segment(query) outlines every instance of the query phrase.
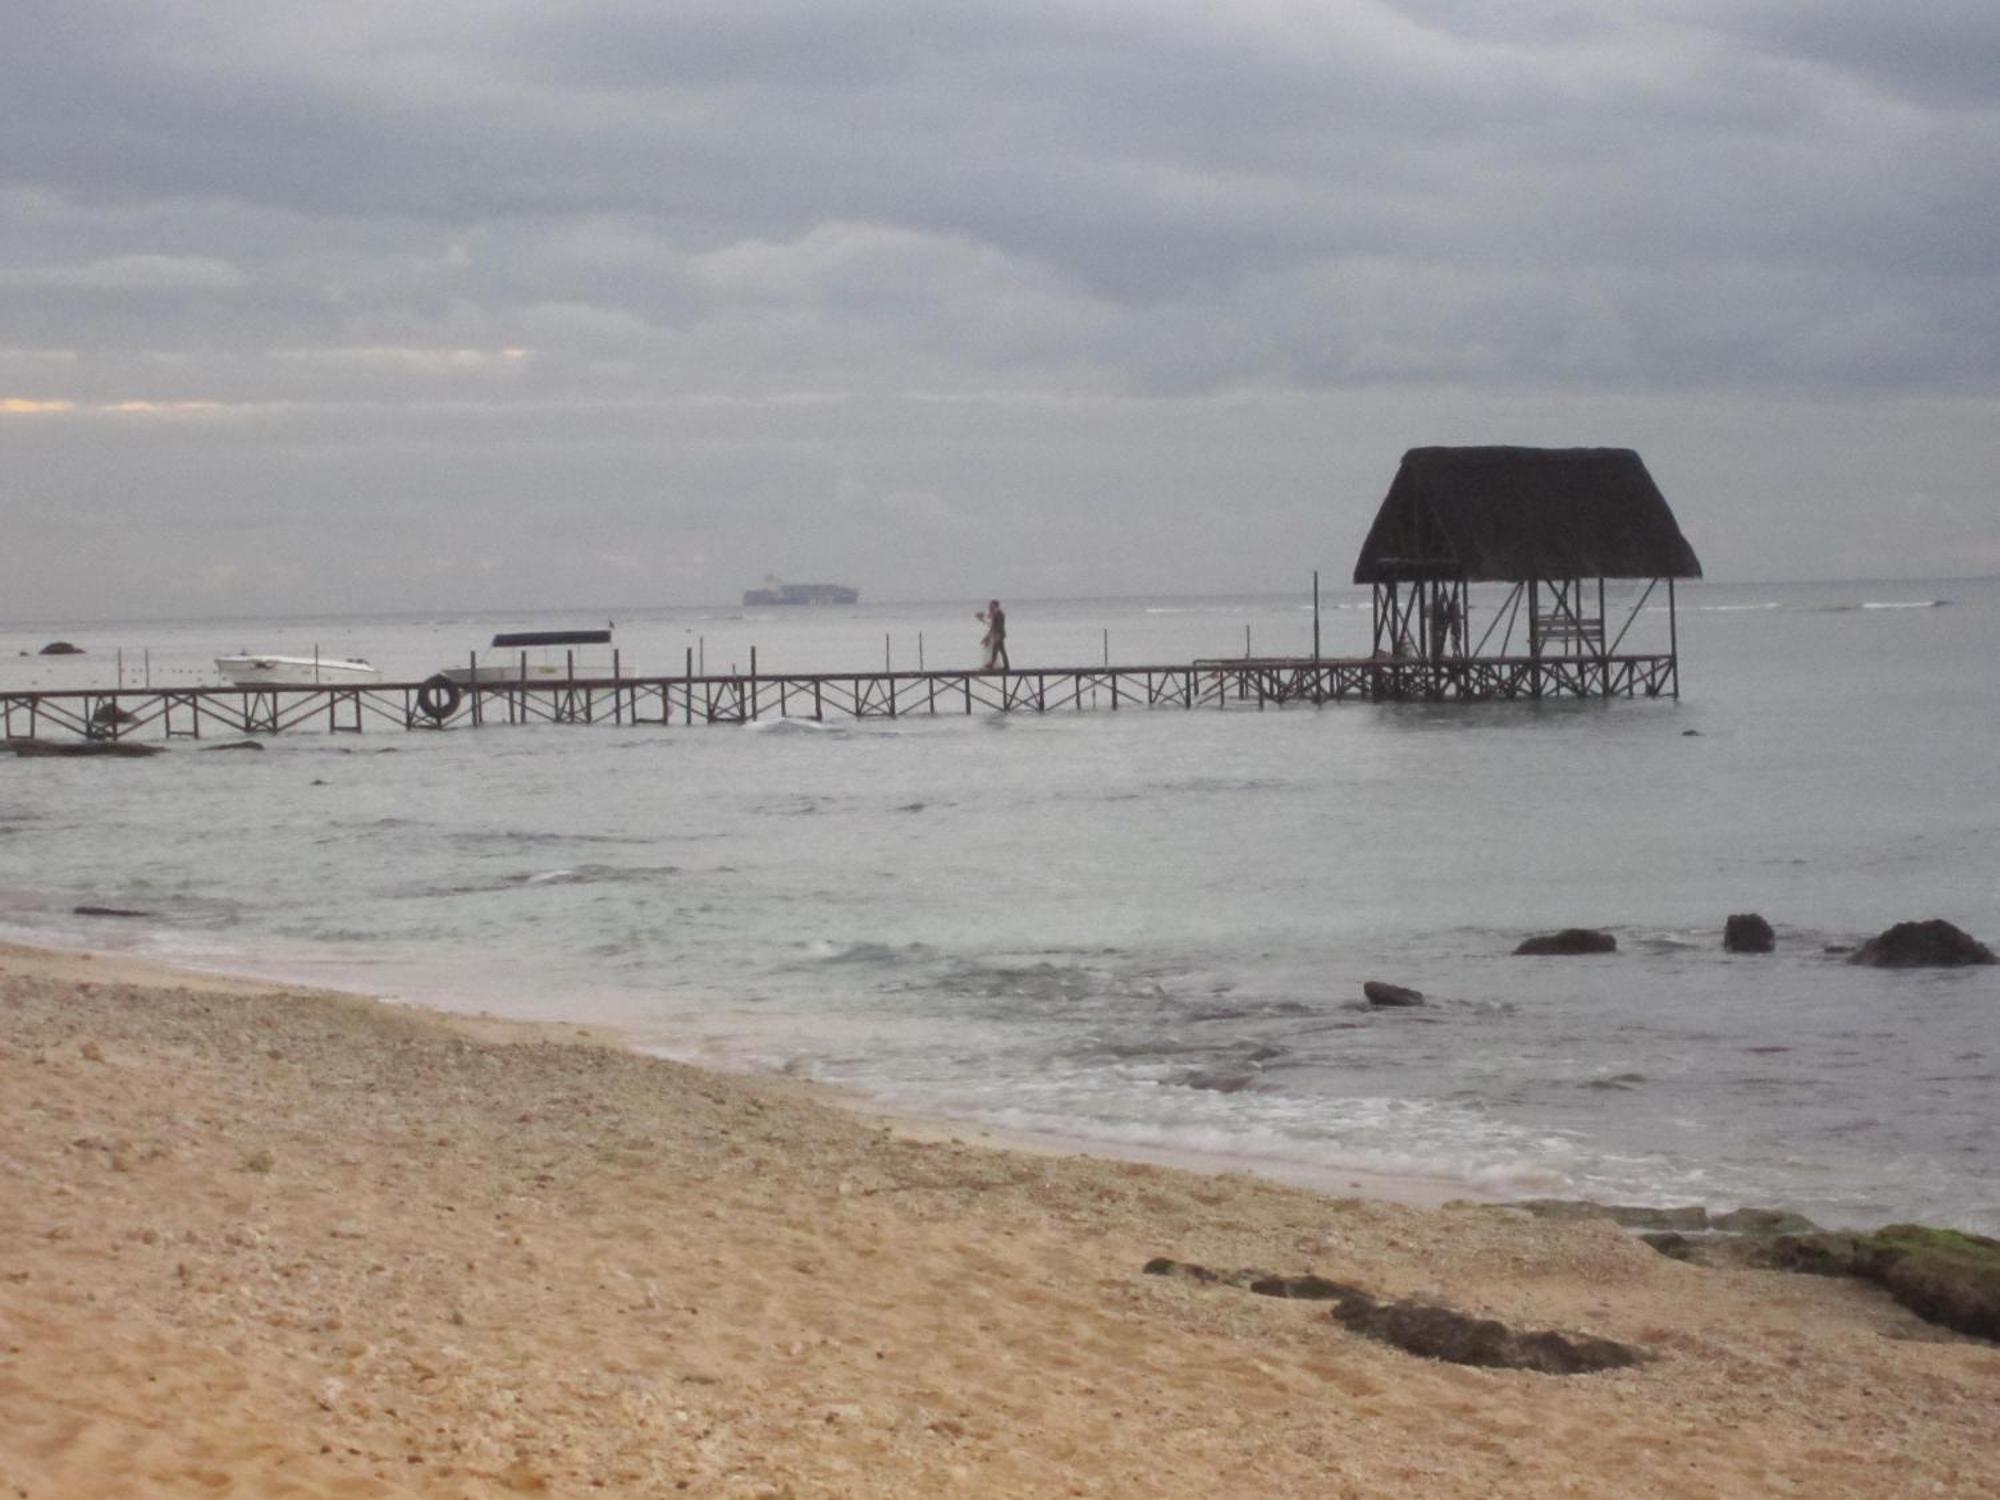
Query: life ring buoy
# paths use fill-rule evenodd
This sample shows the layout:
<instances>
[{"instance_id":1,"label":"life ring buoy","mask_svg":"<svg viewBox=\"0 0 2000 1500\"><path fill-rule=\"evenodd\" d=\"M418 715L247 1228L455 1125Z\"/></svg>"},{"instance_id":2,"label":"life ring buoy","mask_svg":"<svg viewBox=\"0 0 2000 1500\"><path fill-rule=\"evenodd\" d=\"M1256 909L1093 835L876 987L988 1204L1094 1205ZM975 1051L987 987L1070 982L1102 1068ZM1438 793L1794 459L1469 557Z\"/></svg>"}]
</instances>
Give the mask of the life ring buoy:
<instances>
[{"instance_id":1,"label":"life ring buoy","mask_svg":"<svg viewBox=\"0 0 2000 1500\"><path fill-rule=\"evenodd\" d=\"M417 709L434 722L441 723L457 709L462 699L462 690L459 684L444 673L437 673L423 682L418 689L416 699Z\"/></svg>"}]
</instances>

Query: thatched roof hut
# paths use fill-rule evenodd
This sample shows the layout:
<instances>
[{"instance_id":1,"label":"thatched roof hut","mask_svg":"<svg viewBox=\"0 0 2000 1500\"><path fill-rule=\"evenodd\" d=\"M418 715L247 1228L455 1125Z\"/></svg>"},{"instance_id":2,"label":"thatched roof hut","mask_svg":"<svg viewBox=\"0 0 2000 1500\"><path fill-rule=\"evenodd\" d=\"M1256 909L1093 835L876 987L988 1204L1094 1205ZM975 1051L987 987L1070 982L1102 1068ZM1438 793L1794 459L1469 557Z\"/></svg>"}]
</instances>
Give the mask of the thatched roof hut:
<instances>
[{"instance_id":1,"label":"thatched roof hut","mask_svg":"<svg viewBox=\"0 0 2000 1500\"><path fill-rule=\"evenodd\" d=\"M1689 578L1701 576L1701 565L1637 453L1626 449L1548 449L1497 447L1421 447L1407 452L1357 559L1355 583L1387 583L1428 580L1503 581L1599 578Z\"/></svg>"}]
</instances>

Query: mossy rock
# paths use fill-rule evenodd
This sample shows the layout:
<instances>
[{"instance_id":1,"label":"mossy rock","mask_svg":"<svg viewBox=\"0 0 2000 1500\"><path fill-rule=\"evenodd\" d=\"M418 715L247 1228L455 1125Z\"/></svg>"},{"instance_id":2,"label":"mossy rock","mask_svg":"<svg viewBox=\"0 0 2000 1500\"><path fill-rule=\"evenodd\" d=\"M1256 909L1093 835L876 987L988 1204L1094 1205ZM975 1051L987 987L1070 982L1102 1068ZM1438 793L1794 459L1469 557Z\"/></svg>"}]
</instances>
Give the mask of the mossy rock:
<instances>
[{"instance_id":1,"label":"mossy rock","mask_svg":"<svg viewBox=\"0 0 2000 1500\"><path fill-rule=\"evenodd\" d=\"M1587 1200L1537 1198L1514 1201L1506 1206L1527 1212L1538 1218L1560 1221L1608 1221L1628 1229L1667 1231L1701 1231L1712 1227L1705 1207L1698 1204L1665 1207L1642 1205L1605 1204Z\"/></svg>"},{"instance_id":2,"label":"mossy rock","mask_svg":"<svg viewBox=\"0 0 2000 1500\"><path fill-rule=\"evenodd\" d=\"M1710 1216L1709 1229L1747 1235L1806 1234L1818 1232L1820 1227L1807 1217L1789 1210L1752 1207L1744 1207L1726 1213Z\"/></svg>"},{"instance_id":3,"label":"mossy rock","mask_svg":"<svg viewBox=\"0 0 2000 1500\"><path fill-rule=\"evenodd\" d=\"M1931 1323L1982 1338L2000 1341L2000 1242L1983 1236L1918 1224L1897 1224L1869 1234L1833 1233L1773 1236L1738 1248L1743 1263L1763 1268L1864 1279L1883 1287L1898 1303Z\"/></svg>"},{"instance_id":4,"label":"mossy rock","mask_svg":"<svg viewBox=\"0 0 2000 1500\"><path fill-rule=\"evenodd\" d=\"M1887 1251L1876 1278L1901 1304L1932 1323L2000 1342L2000 1240L1918 1225L1895 1225L1882 1230L1875 1238Z\"/></svg>"},{"instance_id":5,"label":"mossy rock","mask_svg":"<svg viewBox=\"0 0 2000 1500\"><path fill-rule=\"evenodd\" d=\"M1874 1263L1872 1236L1834 1231L1805 1234L1785 1234L1770 1236L1737 1247L1736 1259L1757 1268L1827 1276L1853 1276L1868 1279Z\"/></svg>"},{"instance_id":6,"label":"mossy rock","mask_svg":"<svg viewBox=\"0 0 2000 1500\"><path fill-rule=\"evenodd\" d=\"M1911 1251L1924 1250L1981 1260L2000 1268L2000 1240L1966 1232L1911 1223L1890 1225L1877 1232L1874 1238Z\"/></svg>"}]
</instances>

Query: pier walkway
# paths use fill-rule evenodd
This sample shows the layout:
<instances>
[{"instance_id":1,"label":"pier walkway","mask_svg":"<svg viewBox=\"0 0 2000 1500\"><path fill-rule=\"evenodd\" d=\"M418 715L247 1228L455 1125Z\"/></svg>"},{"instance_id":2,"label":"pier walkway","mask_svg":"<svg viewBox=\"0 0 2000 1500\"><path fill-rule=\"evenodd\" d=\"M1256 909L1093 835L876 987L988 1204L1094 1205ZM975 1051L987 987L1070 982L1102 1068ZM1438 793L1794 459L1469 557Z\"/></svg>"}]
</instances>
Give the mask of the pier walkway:
<instances>
[{"instance_id":1,"label":"pier walkway","mask_svg":"<svg viewBox=\"0 0 2000 1500\"><path fill-rule=\"evenodd\" d=\"M585 677L454 684L442 680L369 685L227 686L0 692L0 739L189 739L302 732L358 733L367 728L438 730L539 723L637 725L742 724L766 719L861 720L957 715L1139 708L1220 709L1366 701L1472 702L1533 699L1679 696L1676 662L1672 655L1550 654L1456 658L1222 658L1177 665L971 670Z\"/></svg>"}]
</instances>

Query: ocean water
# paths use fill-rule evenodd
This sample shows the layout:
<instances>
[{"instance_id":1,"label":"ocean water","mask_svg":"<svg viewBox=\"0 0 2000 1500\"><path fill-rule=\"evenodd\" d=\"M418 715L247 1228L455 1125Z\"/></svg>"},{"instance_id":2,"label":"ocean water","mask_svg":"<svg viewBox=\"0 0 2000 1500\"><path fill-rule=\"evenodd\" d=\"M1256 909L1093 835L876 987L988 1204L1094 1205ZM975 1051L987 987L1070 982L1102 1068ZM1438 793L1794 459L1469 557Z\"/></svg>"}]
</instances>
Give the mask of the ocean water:
<instances>
[{"instance_id":1,"label":"ocean water","mask_svg":"<svg viewBox=\"0 0 2000 1500\"><path fill-rule=\"evenodd\" d=\"M1207 1154L1250 1169L1334 1184L1356 1169L1431 1174L1486 1192L1794 1206L1834 1224L1917 1218L2000 1232L2000 968L1894 973L1853 968L1830 953L1899 920L1940 916L2000 941L1999 581L1684 587L1682 701L1127 711L729 727L542 726L441 733L286 734L261 755L176 753L129 763L0 759L0 934L354 987L418 1003L617 1024L658 1052L741 1069L778 1069L860 1090L900 1109L1128 1148ZM213 681L212 656L236 649L368 656L398 678L424 676L502 629L603 623L597 615L0 625L0 680L10 687ZM971 665L980 631L971 602L806 611L638 610L615 613L626 672L759 666L765 671ZM1017 667L1310 650L1309 603L1291 598L1010 602ZM1511 956L1523 936L1572 924L1615 931L1616 955L1555 960ZM1327 592L1324 650L1366 649L1366 596ZM1778 952L1754 959L1721 952L1723 918L1753 909L1778 928ZM1375 977L1424 989L1423 1009L1371 1012L1359 993ZM80 659L20 656L59 636L90 647ZM122 922L73 915L81 902L152 912Z\"/></svg>"}]
</instances>

